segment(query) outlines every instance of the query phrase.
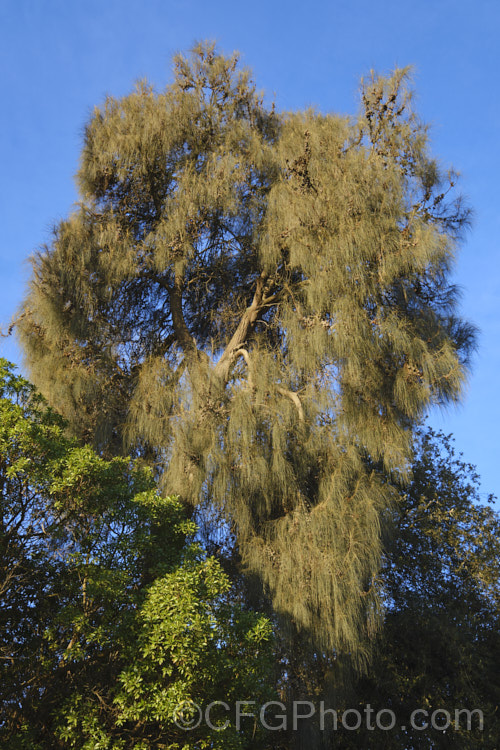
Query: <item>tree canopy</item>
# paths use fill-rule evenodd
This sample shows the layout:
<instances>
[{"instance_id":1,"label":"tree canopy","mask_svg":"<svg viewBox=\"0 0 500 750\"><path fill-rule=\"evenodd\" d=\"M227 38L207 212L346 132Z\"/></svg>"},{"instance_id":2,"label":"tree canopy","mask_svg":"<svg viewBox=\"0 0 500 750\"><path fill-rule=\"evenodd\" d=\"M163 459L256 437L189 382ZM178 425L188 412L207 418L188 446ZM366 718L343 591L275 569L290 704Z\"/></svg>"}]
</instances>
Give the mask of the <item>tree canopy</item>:
<instances>
[{"instance_id":1,"label":"tree canopy","mask_svg":"<svg viewBox=\"0 0 500 750\"><path fill-rule=\"evenodd\" d=\"M235 750L259 746L261 728L251 725L235 728L234 720L224 733L216 733L205 721L188 733L174 723L179 705L220 700L233 703L249 696L261 703L274 695L271 622L244 606L218 561L206 555L193 538L196 529L178 498L159 495L149 470L121 457L108 461L64 436L64 423L23 378L15 375L5 361L0 359L0 553L0 744L7 750L56 750L60 748L123 750L190 747ZM211 722L219 720L214 711Z\"/></svg>"},{"instance_id":2,"label":"tree canopy","mask_svg":"<svg viewBox=\"0 0 500 750\"><path fill-rule=\"evenodd\" d=\"M394 528L386 541L383 565L377 584L386 607L383 628L377 636L368 672L345 683L342 662L335 654L311 653L302 634L297 634L292 647L271 637L272 622L250 610L240 588L234 587L220 565L193 538L195 527L178 498L159 495L149 469L123 456L108 461L65 435L65 423L24 380L0 359L0 551L0 742L8 750L107 749L214 748L237 750L247 748L349 748L453 748L493 750L498 746L500 574L500 517L491 506L481 503L475 469L455 454L450 438L424 430L416 434L411 482L402 487L395 481L397 499L387 512ZM357 708L362 716L370 705L372 728L318 730L317 715L293 729L291 720L283 731L268 731L257 721L246 719L236 727L234 709L237 700L254 701L257 706L279 697L290 718L292 700L323 701L342 717L344 710ZM228 724L221 732L204 722L187 733L174 724L179 707L194 701L203 708L220 699L233 711L210 714L214 726ZM441 732L428 719L435 710L461 713L460 725ZM374 727L374 715L390 708L397 719L391 732ZM427 711L427 727L412 729L409 719L415 709ZM475 712L469 729L465 710Z\"/></svg>"},{"instance_id":3,"label":"tree canopy","mask_svg":"<svg viewBox=\"0 0 500 750\"><path fill-rule=\"evenodd\" d=\"M374 583L381 561L380 518L393 493L387 475L405 476L411 459L412 426L430 406L458 399L475 335L472 327L457 316L457 291L449 279L456 243L469 214L454 193L455 174L443 174L428 150L427 129L414 112L407 70L396 70L388 79L374 76L362 82L360 110L356 118L310 111L281 113L266 104L235 55L227 58L205 43L188 56L176 56L173 83L160 93L144 81L122 99L109 98L95 110L86 127L78 178L81 200L71 215L56 226L52 242L33 257L33 276L17 324L32 380L69 421L77 435L91 441L104 456L131 450L154 464L166 487L200 515L210 513L213 535L233 534L244 569L261 581L276 609L323 648L362 655L365 636L376 620L378 596Z\"/></svg>"},{"instance_id":4,"label":"tree canopy","mask_svg":"<svg viewBox=\"0 0 500 750\"><path fill-rule=\"evenodd\" d=\"M493 750L498 746L500 691L499 671L500 655L500 516L492 505L492 497L485 503L480 492L479 478L474 467L457 454L451 436L423 429L416 435L412 482L400 490L398 503L392 510L394 528L387 545L381 580L386 606L385 620L368 674L360 678L354 688L355 701L362 706L370 704L375 712L383 708L391 708L397 717L395 731L344 733L338 743L339 748L355 748L366 745L394 750L405 747L427 750L434 748L467 750L482 748ZM457 709L463 712L457 725L442 731L432 726L430 716L434 710L447 711L453 720ZM420 714L414 730L409 720L414 709L427 711L426 717ZM467 726L466 711L471 711L471 726ZM443 713L436 724L443 727Z\"/></svg>"}]
</instances>

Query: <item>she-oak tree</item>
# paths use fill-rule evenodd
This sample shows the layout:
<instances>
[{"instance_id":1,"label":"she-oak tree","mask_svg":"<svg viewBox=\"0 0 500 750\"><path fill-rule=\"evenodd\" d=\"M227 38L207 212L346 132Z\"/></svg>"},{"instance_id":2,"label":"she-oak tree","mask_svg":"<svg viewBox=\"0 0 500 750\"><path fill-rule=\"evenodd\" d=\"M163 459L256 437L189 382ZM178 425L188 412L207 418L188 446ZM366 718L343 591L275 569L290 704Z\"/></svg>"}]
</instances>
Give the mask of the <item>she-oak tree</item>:
<instances>
[{"instance_id":1,"label":"she-oak tree","mask_svg":"<svg viewBox=\"0 0 500 750\"><path fill-rule=\"evenodd\" d=\"M361 109L357 119L311 111L281 114L265 106L246 71L238 69L237 57L223 57L210 45L198 45L190 57L176 56L174 82L161 94L141 82L133 93L119 100L109 97L87 124L78 179L82 199L70 217L55 228L52 244L34 256L32 281L17 323L31 379L85 440L90 438L104 455L130 449L156 463L168 491L216 521L214 534L232 531L244 568L257 576L271 596L276 612L286 614L297 628L306 630L319 646L362 655L364 636L376 621L377 597L374 582L380 563L380 512L391 501L387 474L404 475L409 464L412 427L430 405L458 399L474 337L473 327L456 317L456 288L448 281L456 242L469 214L453 195L454 174L443 176L428 152L426 130L412 109L406 70L363 82Z\"/></svg>"}]
</instances>

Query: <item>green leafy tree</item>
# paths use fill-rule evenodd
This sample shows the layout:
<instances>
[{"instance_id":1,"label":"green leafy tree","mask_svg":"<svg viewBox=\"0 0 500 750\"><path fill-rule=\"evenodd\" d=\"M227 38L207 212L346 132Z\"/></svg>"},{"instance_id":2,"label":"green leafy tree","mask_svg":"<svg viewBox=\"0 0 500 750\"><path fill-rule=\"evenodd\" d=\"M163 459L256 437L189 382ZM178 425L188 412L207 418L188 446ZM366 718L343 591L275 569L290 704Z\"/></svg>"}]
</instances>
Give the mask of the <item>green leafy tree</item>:
<instances>
[{"instance_id":1,"label":"green leafy tree","mask_svg":"<svg viewBox=\"0 0 500 750\"><path fill-rule=\"evenodd\" d=\"M173 83L160 94L144 82L123 99L107 98L87 124L78 179L82 199L70 217L57 225L52 243L33 258L33 278L17 324L31 378L78 433L105 453L137 452L163 472L165 486L206 519L214 537L232 534L244 567L269 593L275 609L322 648L363 656L366 635L377 621L377 591L373 583L380 564L380 513L387 507L391 491L384 474L405 471L410 455L412 426L428 407L458 399L474 330L456 316L456 289L448 282L456 241L469 215L458 199L451 199L455 177L443 175L428 152L426 130L412 109L406 70L363 82L360 116L351 118L308 111L283 115L264 105L247 72L209 45L198 45L190 57L176 56Z\"/></svg>"},{"instance_id":2,"label":"green leafy tree","mask_svg":"<svg viewBox=\"0 0 500 750\"><path fill-rule=\"evenodd\" d=\"M478 477L474 467L456 455L451 437L428 430L417 435L412 481L401 493L394 515L395 531L388 544L383 572L383 588L387 607L384 625L368 675L358 681L355 691L362 712L368 702L373 709L372 724L377 710L388 708L396 713L396 725L393 731L337 732L335 748L354 748L367 745L371 748L462 749L484 748L490 750L497 748L500 735L500 683L498 667L500 663L500 517L494 507L481 501ZM438 709L449 713L453 724L445 732L431 725L432 712ZM410 716L418 708L428 713L414 718L417 729L411 727ZM467 726L466 710L472 712L482 711L482 723L478 713L471 713L471 725ZM436 716L437 727L446 724L446 714ZM462 711L455 727L455 712Z\"/></svg>"},{"instance_id":3,"label":"green leafy tree","mask_svg":"<svg viewBox=\"0 0 500 750\"><path fill-rule=\"evenodd\" d=\"M210 715L212 724L230 722L225 730L217 733L204 721L189 732L175 725L177 707L187 705L184 720L190 720L189 706L193 701L203 708L214 701L258 700L272 697L272 642L270 621L243 607L218 561L205 555L193 538L196 529L178 498L159 495L149 470L119 456L108 461L64 436L64 421L48 407L40 396L2 360L0 364L0 480L2 488L0 542L0 745L9 750L103 750L150 750L158 748L243 748L260 746L260 729L248 724L237 730L234 714Z\"/></svg>"}]
</instances>

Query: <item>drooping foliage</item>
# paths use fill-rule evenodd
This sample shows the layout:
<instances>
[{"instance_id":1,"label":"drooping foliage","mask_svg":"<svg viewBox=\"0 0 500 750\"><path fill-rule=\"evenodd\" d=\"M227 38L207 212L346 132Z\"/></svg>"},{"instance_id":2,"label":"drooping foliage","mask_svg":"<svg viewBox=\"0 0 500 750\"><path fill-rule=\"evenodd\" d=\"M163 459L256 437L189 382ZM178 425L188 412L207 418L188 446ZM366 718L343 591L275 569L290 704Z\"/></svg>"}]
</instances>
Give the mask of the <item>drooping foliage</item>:
<instances>
[{"instance_id":1,"label":"drooping foliage","mask_svg":"<svg viewBox=\"0 0 500 750\"><path fill-rule=\"evenodd\" d=\"M106 100L87 125L78 178L82 200L71 216L56 227L52 243L33 258L33 277L17 324L31 378L69 420L77 434L91 440L102 452L136 451L163 470L165 485L194 507L210 507L218 513L220 527L233 530L244 566L264 583L276 608L323 647L358 653L378 610L374 581L380 562L380 513L391 499L386 473L405 473L410 456L412 425L430 405L458 399L474 331L456 316L456 290L449 282L455 243L468 215L459 200L447 199L455 177L444 177L428 152L426 130L413 112L406 71L364 82L358 118L307 112L282 114L266 106L235 56L226 59L210 45L199 45L190 58L176 57L173 83L160 94L143 82L128 97Z\"/></svg>"},{"instance_id":2,"label":"drooping foliage","mask_svg":"<svg viewBox=\"0 0 500 750\"><path fill-rule=\"evenodd\" d=\"M378 583L385 605L383 625L374 639L372 657L365 673L355 675L346 662L322 653L313 654L299 637L282 654L281 700L286 704L289 717L293 712L293 701L311 701L317 710L310 718L299 721L296 729L288 725L283 748L334 748L349 750L368 747L372 750L453 750L496 750L500 728L500 683L498 666L500 662L500 516L491 496L485 500L475 468L456 452L452 437L423 428L416 431L411 481L403 486L396 482L397 499L388 511L391 521L385 541L382 567ZM337 724L329 713L321 723L321 704L336 711ZM358 724L353 708L361 718Z\"/></svg>"},{"instance_id":3,"label":"drooping foliage","mask_svg":"<svg viewBox=\"0 0 500 750\"><path fill-rule=\"evenodd\" d=\"M207 556L193 538L195 527L178 498L159 495L150 471L121 456L108 461L64 436L64 423L24 379L16 376L4 360L0 360L0 746L6 750L128 750L188 747L234 750L260 746L261 732L251 725L236 727L233 714L211 714L212 725L231 719L226 731L217 733L204 721L189 732L176 725L180 707L222 700L234 704L247 695L262 703L272 697L272 630L268 620L243 606L219 562Z\"/></svg>"}]
</instances>

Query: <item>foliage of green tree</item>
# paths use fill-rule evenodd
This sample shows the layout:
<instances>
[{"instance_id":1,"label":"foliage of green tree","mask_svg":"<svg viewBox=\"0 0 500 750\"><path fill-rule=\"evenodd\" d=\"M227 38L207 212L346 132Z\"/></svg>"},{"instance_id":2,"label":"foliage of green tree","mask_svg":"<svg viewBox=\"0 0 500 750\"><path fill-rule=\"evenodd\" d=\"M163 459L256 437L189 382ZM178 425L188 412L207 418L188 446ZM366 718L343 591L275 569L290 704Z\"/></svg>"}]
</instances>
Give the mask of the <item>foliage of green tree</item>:
<instances>
[{"instance_id":1,"label":"foliage of green tree","mask_svg":"<svg viewBox=\"0 0 500 750\"><path fill-rule=\"evenodd\" d=\"M64 435L65 424L24 379L14 374L5 361L0 359L0 482L1 488L0 569L0 745L7 750L146 750L183 747L239 749L260 746L259 728L247 724L238 732L233 721L225 732L214 732L204 721L189 733L174 724L177 705L193 701L204 706L211 701L266 700L272 694L272 642L270 621L243 607L218 561L205 555L193 538L196 529L178 498L158 494L150 470L120 456L108 461ZM212 722L228 719L212 714Z\"/></svg>"},{"instance_id":2,"label":"foliage of green tree","mask_svg":"<svg viewBox=\"0 0 500 750\"><path fill-rule=\"evenodd\" d=\"M453 196L454 174L444 175L428 152L427 129L414 113L406 70L362 82L360 114L354 118L308 111L282 114L267 106L236 58L219 55L212 45L198 45L190 57L176 56L173 83L160 93L144 82L122 99L107 98L87 123L78 178L81 200L70 217L56 226L52 243L34 257L32 281L17 324L31 378L81 437L92 439L101 452L137 451L163 469L165 486L193 507L208 509L215 533L231 529L245 569L265 585L276 611L289 616L293 626L310 634L319 647L362 655L366 638L377 618L378 598L373 582L380 565L380 515L388 506L391 491L383 476L408 468L413 424L430 406L458 399L474 330L456 316L456 289L449 281L456 241L469 213Z\"/></svg>"},{"instance_id":3,"label":"foliage of green tree","mask_svg":"<svg viewBox=\"0 0 500 750\"><path fill-rule=\"evenodd\" d=\"M368 674L357 682L354 694L362 712L368 703L375 712L387 707L396 713L396 728L391 731L338 732L335 747L346 749L364 747L398 750L411 747L420 750L477 749L494 750L499 746L500 726L500 516L492 505L482 502L475 468L456 455L451 437L428 430L417 435L412 482L400 491L398 504L393 513L395 529L388 542L382 580L386 606L385 621ZM431 726L431 714L436 709L448 711L454 722L456 710L482 711L484 723L481 728L478 713L472 715L471 729L467 729L466 714L461 715L458 725L442 733ZM410 717L415 708L427 711L427 716L419 715L415 723L428 722L426 731L411 729ZM446 716L442 714L436 718L437 725L446 723Z\"/></svg>"}]
</instances>

